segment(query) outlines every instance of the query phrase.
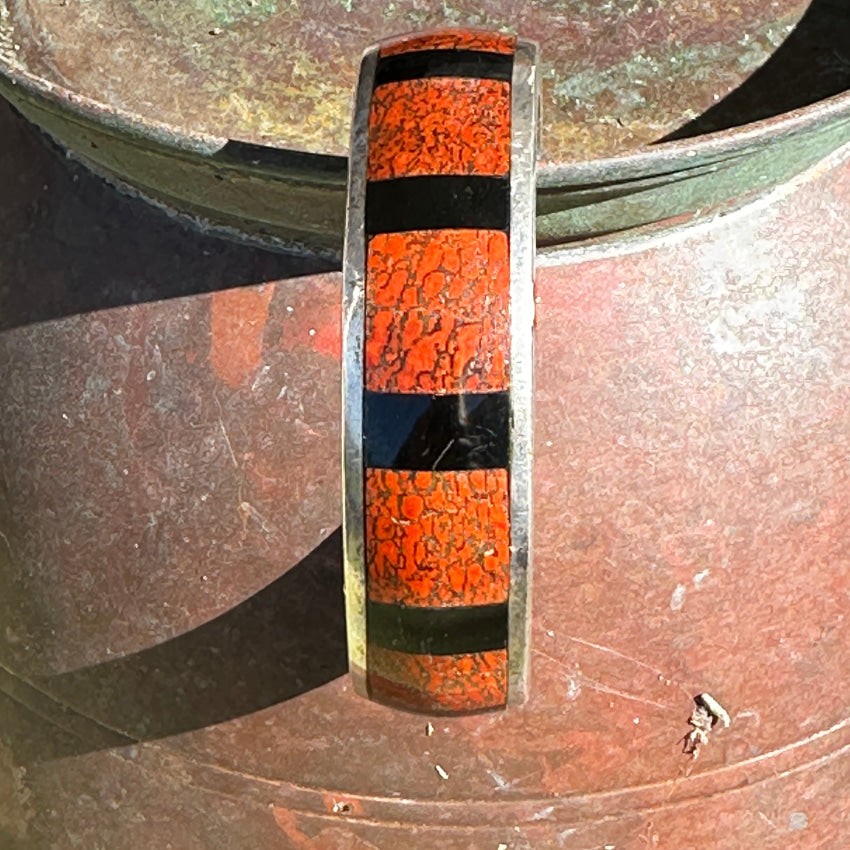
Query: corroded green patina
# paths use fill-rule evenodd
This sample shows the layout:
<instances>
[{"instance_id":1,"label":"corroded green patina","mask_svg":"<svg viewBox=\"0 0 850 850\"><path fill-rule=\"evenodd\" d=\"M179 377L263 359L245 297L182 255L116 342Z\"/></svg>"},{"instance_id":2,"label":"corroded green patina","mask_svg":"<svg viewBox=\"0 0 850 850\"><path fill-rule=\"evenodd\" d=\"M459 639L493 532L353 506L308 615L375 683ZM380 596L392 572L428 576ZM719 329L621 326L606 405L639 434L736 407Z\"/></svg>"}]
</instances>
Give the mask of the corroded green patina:
<instances>
[{"instance_id":1,"label":"corroded green patina","mask_svg":"<svg viewBox=\"0 0 850 850\"><path fill-rule=\"evenodd\" d=\"M442 2L411 0L146 0L0 1L9 10L1 26L19 46L12 58L39 76L97 102L173 126L184 133L199 132L315 153L346 154L351 100L360 53L371 41L411 30L460 24L516 32L541 44L544 109L543 158L551 162L608 155L657 140L731 91L774 52L804 13L810 0L756 0L752 2L685 0L554 0L520 6L507 0L487 4L485 13L477 0Z\"/></svg>"},{"instance_id":2,"label":"corroded green patina","mask_svg":"<svg viewBox=\"0 0 850 850\"><path fill-rule=\"evenodd\" d=\"M537 239L542 248L725 210L787 180L850 139L850 59L836 37L848 15L823 0L749 3L647 0L609 0L600 4L571 0L556 0L517 12L513 3L490 8L486 19L477 3L254 0L147 2L143 0L67 0L66 5L0 0L0 92L62 145L101 174L169 208L244 237L338 256L344 223L346 149L355 70L363 45L392 32L458 23L519 31L541 43L543 105Z\"/></svg>"}]
</instances>

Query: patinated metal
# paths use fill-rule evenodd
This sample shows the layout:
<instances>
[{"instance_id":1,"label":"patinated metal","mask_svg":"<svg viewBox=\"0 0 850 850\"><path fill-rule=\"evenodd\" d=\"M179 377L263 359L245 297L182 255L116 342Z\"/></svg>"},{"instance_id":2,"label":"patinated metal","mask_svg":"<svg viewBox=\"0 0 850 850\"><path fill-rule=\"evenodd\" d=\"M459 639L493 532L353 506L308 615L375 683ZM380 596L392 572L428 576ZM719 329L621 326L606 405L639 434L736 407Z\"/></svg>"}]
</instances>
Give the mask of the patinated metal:
<instances>
[{"instance_id":1,"label":"patinated metal","mask_svg":"<svg viewBox=\"0 0 850 850\"><path fill-rule=\"evenodd\" d=\"M346 675L339 450L342 274L198 234L56 156L21 119L0 108L0 222L0 413L0 840L17 847L364 848L712 847L781 849L847 846L850 840L850 720L847 706L850 406L847 259L850 242L850 152L846 146L846 94L763 124L614 157L634 177L649 163L714 153L717 167L694 178L710 193L746 151L761 151L766 165L717 197L752 201L722 216L703 214L695 191L681 219L653 232L626 231L538 257L535 419L535 565L529 701L516 710L432 722L357 697ZM709 693L731 722L714 724L697 760L682 751L697 697ZM799 150L779 183L769 168L770 152ZM26 110L35 87L18 75ZM773 188L752 200L760 175Z\"/></svg>"},{"instance_id":2,"label":"patinated metal","mask_svg":"<svg viewBox=\"0 0 850 850\"><path fill-rule=\"evenodd\" d=\"M277 9L270 4L216 7L205 4L86 4L87 14L74 13L75 4L24 3L0 2L0 92L68 149L108 179L219 230L272 245L318 251L339 262L344 227L346 150L351 92L363 43L401 31L460 20L521 31L539 42L548 63L542 70L543 94L542 161L539 174L538 239L543 247L729 209L789 179L838 147L848 136L850 57L839 35L847 25L846 13L826 0L752 3L670 4L564 2L563 8L535 7L517 22L513 5L489 9L486 23L461 6L452 12L402 4L327 7L313 3ZM693 125L691 133L734 128L759 118L762 123L718 136L651 144ZM332 75L325 61L331 43L339 49Z\"/></svg>"},{"instance_id":3,"label":"patinated metal","mask_svg":"<svg viewBox=\"0 0 850 850\"><path fill-rule=\"evenodd\" d=\"M614 0L604 3L570 0L530 5L518 14L515 4L500 1L483 7L469 0L448 4L397 0L393 3L333 0L305 3L180 0L115 0L111 2L3 0L3 63L122 114L169 128L175 138L201 135L333 156L347 156L351 100L363 46L404 32L462 24L522 35L540 44L544 63L541 70L546 110L542 155L545 162L598 158L654 142L715 105L771 57L807 11L809 0L758 0L742 5L731 0L668 2Z\"/></svg>"}]
</instances>

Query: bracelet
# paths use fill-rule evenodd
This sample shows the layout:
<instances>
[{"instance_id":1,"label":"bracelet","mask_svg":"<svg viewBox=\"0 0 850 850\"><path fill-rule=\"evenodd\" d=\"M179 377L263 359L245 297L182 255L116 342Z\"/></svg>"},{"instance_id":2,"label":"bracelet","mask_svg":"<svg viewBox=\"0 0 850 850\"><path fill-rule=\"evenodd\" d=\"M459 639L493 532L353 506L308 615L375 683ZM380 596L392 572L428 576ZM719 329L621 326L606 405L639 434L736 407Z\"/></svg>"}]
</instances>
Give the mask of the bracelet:
<instances>
[{"instance_id":1,"label":"bracelet","mask_svg":"<svg viewBox=\"0 0 850 850\"><path fill-rule=\"evenodd\" d=\"M353 117L344 266L343 441L345 592L350 671L357 691L376 700L413 710L451 714L497 708L525 699L528 648L530 564L536 149L539 101L535 45L506 35L468 30L448 30L407 36L368 49L362 61Z\"/></svg>"}]
</instances>

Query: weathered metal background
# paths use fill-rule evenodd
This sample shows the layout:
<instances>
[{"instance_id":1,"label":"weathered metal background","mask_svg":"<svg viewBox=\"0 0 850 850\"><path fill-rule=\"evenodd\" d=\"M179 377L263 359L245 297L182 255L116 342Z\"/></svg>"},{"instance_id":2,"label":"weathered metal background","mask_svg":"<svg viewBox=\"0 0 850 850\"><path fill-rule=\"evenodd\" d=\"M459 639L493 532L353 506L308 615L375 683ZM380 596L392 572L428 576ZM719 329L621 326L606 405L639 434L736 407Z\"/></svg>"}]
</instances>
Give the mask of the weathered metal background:
<instances>
[{"instance_id":1,"label":"weathered metal background","mask_svg":"<svg viewBox=\"0 0 850 850\"><path fill-rule=\"evenodd\" d=\"M542 43L544 99L538 230L541 245L555 245L738 205L799 173L848 139L850 115L850 47L847 43L848 9L834 0L772 0L768 2L638 2L615 0L597 5L576 0L542 4L482 4L329 2L303 4L264 0L249 3L171 2L24 2L0 0L0 92L80 159L112 181L212 226L270 245L305 248L339 258L345 201L345 151L355 71L363 45L401 30L457 22L511 28ZM712 138L693 139L697 134L733 128L759 120L762 124Z\"/></svg>"},{"instance_id":2,"label":"weathered metal background","mask_svg":"<svg viewBox=\"0 0 850 850\"><path fill-rule=\"evenodd\" d=\"M834 1L546 3L529 7L400 3L0 2L0 92L94 169L168 207L276 246L298 244L311 252L300 257L241 246L199 233L62 160L11 109L0 107L0 773L0 846L231 848L617 848L839 848L850 844L850 653L848 648L850 357L847 258L850 234L850 50L846 5ZM450 22L508 25L541 42L546 67L538 239L545 250L538 279L536 513L532 698L521 710L433 723L356 698L346 678L339 525L339 275L332 264L341 238L350 95L361 47L388 33ZM733 717L693 762L681 753L695 694L712 693ZM559 254L558 244L596 238Z\"/></svg>"},{"instance_id":3,"label":"weathered metal background","mask_svg":"<svg viewBox=\"0 0 850 850\"><path fill-rule=\"evenodd\" d=\"M755 204L721 218L629 242L590 246L543 258L538 280L535 586L531 699L521 710L433 723L354 697L345 672L339 524L339 273L199 235L55 157L5 108L0 113L3 238L0 242L0 471L0 829L21 847L452 848L841 847L850 841L850 724L848 646L850 375L847 256L850 239L850 163L847 149ZM733 717L693 762L680 752L695 693L712 692Z\"/></svg>"},{"instance_id":4,"label":"weathered metal background","mask_svg":"<svg viewBox=\"0 0 850 850\"><path fill-rule=\"evenodd\" d=\"M5 59L90 101L172 127L175 135L203 134L319 154L347 155L350 111L359 58L366 45L403 32L461 23L517 32L540 43L547 110L543 135L545 162L595 158L653 142L712 107L769 59L806 11L809 0L759 0L742 4L730 0L610 1L562 0L518 6L510 2L362 2L358 0L215 2L208 0L113 0L109 2L4 0Z\"/></svg>"}]
</instances>

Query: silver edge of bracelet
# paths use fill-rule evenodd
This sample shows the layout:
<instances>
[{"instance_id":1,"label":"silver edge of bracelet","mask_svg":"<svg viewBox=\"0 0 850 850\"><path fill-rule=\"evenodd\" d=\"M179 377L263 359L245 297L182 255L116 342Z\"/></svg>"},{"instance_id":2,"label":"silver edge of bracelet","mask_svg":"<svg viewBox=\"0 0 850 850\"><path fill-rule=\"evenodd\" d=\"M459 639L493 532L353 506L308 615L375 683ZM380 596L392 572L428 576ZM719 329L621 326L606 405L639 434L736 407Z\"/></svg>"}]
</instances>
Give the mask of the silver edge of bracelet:
<instances>
[{"instance_id":1,"label":"silver edge of bracelet","mask_svg":"<svg viewBox=\"0 0 850 850\"><path fill-rule=\"evenodd\" d=\"M532 521L532 492L534 369L533 331L535 315L534 284L537 149L539 113L539 80L536 72L537 44L519 40L516 48L512 75L511 98L510 246L510 351L511 436L509 474L511 549L508 638L508 705L520 705L527 696L529 667Z\"/></svg>"},{"instance_id":2,"label":"silver edge of bracelet","mask_svg":"<svg viewBox=\"0 0 850 850\"><path fill-rule=\"evenodd\" d=\"M364 299L365 295L365 210L369 123L369 109L378 57L378 46L366 49L361 65L354 106L349 157L348 195L343 263L342 396L343 425L342 436L343 538L344 580L349 669L355 691L367 696L366 581L364 548L363 394Z\"/></svg>"}]
</instances>

